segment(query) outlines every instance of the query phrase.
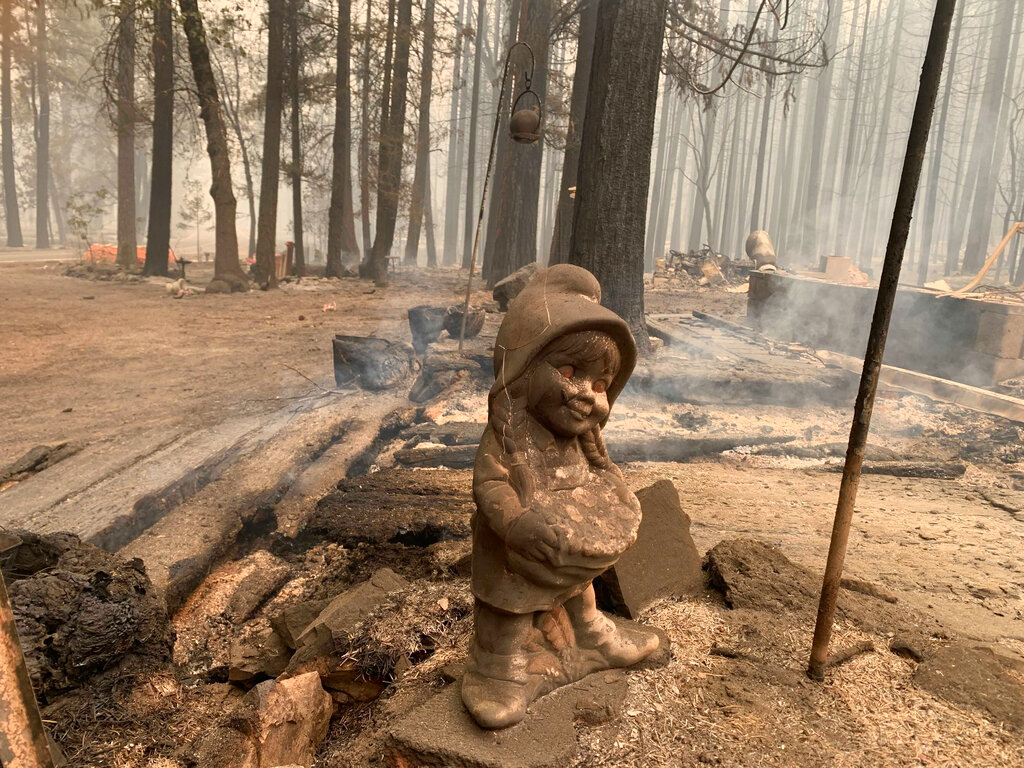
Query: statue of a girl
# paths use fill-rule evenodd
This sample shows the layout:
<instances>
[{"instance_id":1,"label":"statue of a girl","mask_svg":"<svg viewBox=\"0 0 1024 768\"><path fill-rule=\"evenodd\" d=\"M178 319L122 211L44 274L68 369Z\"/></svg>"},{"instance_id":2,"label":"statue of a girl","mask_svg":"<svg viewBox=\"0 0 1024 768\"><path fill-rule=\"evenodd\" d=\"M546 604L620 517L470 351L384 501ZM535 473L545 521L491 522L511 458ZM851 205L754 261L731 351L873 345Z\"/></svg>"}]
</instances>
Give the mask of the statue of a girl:
<instances>
[{"instance_id":1,"label":"statue of a girl","mask_svg":"<svg viewBox=\"0 0 1024 768\"><path fill-rule=\"evenodd\" d=\"M531 701L559 686L578 680L593 671L636 664L659 648L658 634L636 623L612 620L597 609L592 581L615 562L635 541L641 515L639 503L608 456L601 430L636 361L636 345L625 321L600 304L600 285L588 271L568 264L541 270L511 303L497 336L494 355L496 381L489 394L489 417L475 462L473 490L478 512L473 517L472 587L475 599L475 633L462 686L462 699L479 726L498 729L522 720Z\"/></svg>"}]
</instances>

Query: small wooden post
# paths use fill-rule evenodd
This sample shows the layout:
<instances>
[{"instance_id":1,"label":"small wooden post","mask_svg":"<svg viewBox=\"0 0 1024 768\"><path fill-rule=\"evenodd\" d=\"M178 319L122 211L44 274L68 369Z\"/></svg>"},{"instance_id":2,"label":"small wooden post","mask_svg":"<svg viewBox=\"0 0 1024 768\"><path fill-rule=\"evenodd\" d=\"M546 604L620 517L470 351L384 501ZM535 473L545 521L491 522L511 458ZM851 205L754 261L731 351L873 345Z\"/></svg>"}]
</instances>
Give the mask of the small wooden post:
<instances>
[{"instance_id":1,"label":"small wooden post","mask_svg":"<svg viewBox=\"0 0 1024 768\"><path fill-rule=\"evenodd\" d=\"M896 293L940 79L956 0L937 0L914 111L879 286L855 408L828 555L807 674L817 681L823 680L842 573L876 391L882 364L882 359Z\"/></svg>"}]
</instances>

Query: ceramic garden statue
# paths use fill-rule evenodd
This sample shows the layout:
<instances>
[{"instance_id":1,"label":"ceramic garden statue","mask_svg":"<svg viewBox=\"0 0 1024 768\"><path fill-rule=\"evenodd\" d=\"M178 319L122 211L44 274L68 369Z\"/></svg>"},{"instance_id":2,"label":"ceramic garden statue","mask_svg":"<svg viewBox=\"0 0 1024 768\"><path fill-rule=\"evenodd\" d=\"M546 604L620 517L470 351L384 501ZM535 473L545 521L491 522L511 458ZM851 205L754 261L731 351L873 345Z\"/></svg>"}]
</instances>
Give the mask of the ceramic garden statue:
<instances>
[{"instance_id":1,"label":"ceramic garden statue","mask_svg":"<svg viewBox=\"0 0 1024 768\"><path fill-rule=\"evenodd\" d=\"M503 728L521 720L534 699L597 670L635 665L659 648L659 636L642 625L608 618L597 608L592 580L617 561L635 540L641 516L640 506L609 457L601 431L636 362L635 342L625 321L600 304L600 285L588 271L569 264L541 270L511 303L497 336L494 354L495 382L489 394L489 415L475 463L473 489L477 510L473 518L472 588L475 599L474 636L462 686L462 700L477 723L486 728Z\"/></svg>"}]
</instances>

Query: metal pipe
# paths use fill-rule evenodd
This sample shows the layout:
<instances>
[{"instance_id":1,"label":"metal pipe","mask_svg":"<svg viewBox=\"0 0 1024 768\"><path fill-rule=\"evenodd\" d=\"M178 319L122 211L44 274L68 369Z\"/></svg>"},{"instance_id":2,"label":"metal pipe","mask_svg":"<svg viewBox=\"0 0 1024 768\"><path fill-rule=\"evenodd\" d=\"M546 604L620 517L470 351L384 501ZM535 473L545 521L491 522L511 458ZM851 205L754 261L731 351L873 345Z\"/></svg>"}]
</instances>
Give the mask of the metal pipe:
<instances>
[{"instance_id":1,"label":"metal pipe","mask_svg":"<svg viewBox=\"0 0 1024 768\"><path fill-rule=\"evenodd\" d=\"M807 675L816 680L823 680L845 556L883 354L897 288L945 55L956 0L937 0L914 111L879 286L855 408L819 604Z\"/></svg>"},{"instance_id":2,"label":"metal pipe","mask_svg":"<svg viewBox=\"0 0 1024 768\"><path fill-rule=\"evenodd\" d=\"M535 69L535 57L531 47L523 41L517 41L509 49L506 55L501 82L499 97L488 158L488 163L483 186L469 271L466 293L460 330L458 352L462 353L469 310L473 274L477 260L483 219L485 210L485 206L493 165L497 135L505 105L505 94L512 53L518 46L524 46L530 55L530 71L524 78L528 89L533 77Z\"/></svg>"},{"instance_id":3,"label":"metal pipe","mask_svg":"<svg viewBox=\"0 0 1024 768\"><path fill-rule=\"evenodd\" d=\"M53 761L18 637L10 601L3 578L0 573L0 764L6 768L53 768Z\"/></svg>"}]
</instances>

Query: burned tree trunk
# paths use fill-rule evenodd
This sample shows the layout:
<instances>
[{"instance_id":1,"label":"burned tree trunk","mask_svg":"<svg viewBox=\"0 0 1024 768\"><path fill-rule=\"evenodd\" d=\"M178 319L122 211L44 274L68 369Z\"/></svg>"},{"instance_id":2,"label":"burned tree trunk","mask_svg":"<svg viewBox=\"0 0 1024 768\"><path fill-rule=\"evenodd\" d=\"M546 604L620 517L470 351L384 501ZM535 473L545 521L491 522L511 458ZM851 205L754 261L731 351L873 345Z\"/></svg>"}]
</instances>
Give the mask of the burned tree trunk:
<instances>
[{"instance_id":1,"label":"burned tree trunk","mask_svg":"<svg viewBox=\"0 0 1024 768\"><path fill-rule=\"evenodd\" d=\"M651 350L644 319L643 271L644 267L644 230L659 73L665 28L666 0L601 0L595 36L595 49L603 53L594 57L590 78L587 112L583 130L570 262L589 269L602 284L603 303L628 321L642 354Z\"/></svg>"},{"instance_id":2,"label":"burned tree trunk","mask_svg":"<svg viewBox=\"0 0 1024 768\"><path fill-rule=\"evenodd\" d=\"M464 33L465 27L465 18L467 10L465 0L460 0L458 14L456 20L456 44L453 68L451 98L449 109L449 139L446 159L447 167L447 181L444 206L444 220L443 263L447 265L455 263L458 235L458 222L460 206L459 192L461 187L462 158L465 136L460 136L459 121L460 112L464 117L466 97L462 91L467 79L464 71L463 52L468 53L468 41Z\"/></svg>"},{"instance_id":3,"label":"burned tree trunk","mask_svg":"<svg viewBox=\"0 0 1024 768\"><path fill-rule=\"evenodd\" d=\"M173 21L170 0L157 0L154 4L154 28L152 46L153 55L154 99L151 186L146 255L144 273L148 275L167 275L172 201L174 64L173 55Z\"/></svg>"},{"instance_id":4,"label":"burned tree trunk","mask_svg":"<svg viewBox=\"0 0 1024 768\"><path fill-rule=\"evenodd\" d=\"M290 0L288 8L289 48L289 85L290 107L291 159L290 171L293 203L294 274L301 277L305 274L305 261L303 227L302 190L302 174L303 160L301 138L300 60L299 51L299 7L301 0Z\"/></svg>"},{"instance_id":5,"label":"burned tree trunk","mask_svg":"<svg viewBox=\"0 0 1024 768\"><path fill-rule=\"evenodd\" d=\"M467 269L471 262L477 211L477 202L475 196L475 174L477 131L477 124L479 117L480 83L486 20L486 0L479 0L476 21L476 33L474 47L473 80L470 114L468 127L469 133L467 156L466 203L462 266Z\"/></svg>"},{"instance_id":6,"label":"burned tree trunk","mask_svg":"<svg viewBox=\"0 0 1024 768\"><path fill-rule=\"evenodd\" d=\"M369 135L370 114L369 109L370 81L370 32L372 3L367 0L365 23L363 31L364 39L362 63L362 86L360 136L358 150L358 169L360 189L361 244L364 255L368 258L371 238L370 218Z\"/></svg>"},{"instance_id":7,"label":"burned tree trunk","mask_svg":"<svg viewBox=\"0 0 1024 768\"><path fill-rule=\"evenodd\" d=\"M351 47L351 0L339 0L336 63L335 121L333 141L332 176L325 274L329 277L340 277L342 273L342 261L344 256L352 258L358 254L355 229L351 172L350 59Z\"/></svg>"},{"instance_id":8,"label":"burned tree trunk","mask_svg":"<svg viewBox=\"0 0 1024 768\"><path fill-rule=\"evenodd\" d=\"M504 139L496 150L504 161L497 165L494 178L495 192L491 200L484 273L490 286L523 266L536 260L537 250L537 229L543 149L543 142L520 144ZM523 0L519 36L533 49L535 65L531 87L542 105L546 97L549 42L553 9L553 0ZM535 104L531 97L527 97L515 109L528 108ZM517 82L512 86L513 99L522 91L523 83Z\"/></svg>"},{"instance_id":9,"label":"burned tree trunk","mask_svg":"<svg viewBox=\"0 0 1024 768\"><path fill-rule=\"evenodd\" d=\"M36 249L50 248L49 225L49 188L48 190L50 155L50 98L47 53L46 9L45 0L36 0L36 78L39 94L36 169Z\"/></svg>"},{"instance_id":10,"label":"burned tree trunk","mask_svg":"<svg viewBox=\"0 0 1024 768\"><path fill-rule=\"evenodd\" d=\"M136 262L135 182L134 89L135 65L135 9L133 0L122 0L119 9L119 22L117 44L116 103L117 142L117 264L123 267L132 267Z\"/></svg>"},{"instance_id":11,"label":"burned tree trunk","mask_svg":"<svg viewBox=\"0 0 1024 768\"><path fill-rule=\"evenodd\" d=\"M275 262L276 231L280 166L281 125L283 106L283 92L285 0L269 0L268 15L268 38L266 104L256 257L255 278L261 286L271 288L276 285Z\"/></svg>"},{"instance_id":12,"label":"burned tree trunk","mask_svg":"<svg viewBox=\"0 0 1024 768\"><path fill-rule=\"evenodd\" d=\"M0 54L0 114L0 142L2 142L2 162L7 238L7 247L23 247L23 240L17 196L17 187L15 175L15 161L13 144L12 87L11 80L12 46L11 34L13 27L12 9L14 0L2 0L0 27L2 50Z\"/></svg>"},{"instance_id":13,"label":"burned tree trunk","mask_svg":"<svg viewBox=\"0 0 1024 768\"><path fill-rule=\"evenodd\" d=\"M434 0L426 0L422 26L423 42L418 126L416 144L416 160L409 216L408 231L404 260L406 264L416 264L424 211L424 207L430 175L430 100L433 70Z\"/></svg>"},{"instance_id":14,"label":"burned tree trunk","mask_svg":"<svg viewBox=\"0 0 1024 768\"><path fill-rule=\"evenodd\" d=\"M399 0L397 10L397 24L395 34L394 66L391 81L390 103L387 115L387 129L381 137L378 166L378 196L376 220L376 233L368 261L361 265L361 271L378 285L387 285L387 261L393 245L396 225L403 156L403 143L408 81L411 30L412 0Z\"/></svg>"},{"instance_id":15,"label":"burned tree trunk","mask_svg":"<svg viewBox=\"0 0 1024 768\"><path fill-rule=\"evenodd\" d=\"M226 130L213 71L202 18L198 6L198 0L180 0L183 26L188 44L189 55L207 138L207 151L210 159L212 181L210 190L215 212L215 249L214 278L206 290L212 292L246 291L250 286L239 265L236 225L236 202L230 173L230 157Z\"/></svg>"},{"instance_id":16,"label":"burned tree trunk","mask_svg":"<svg viewBox=\"0 0 1024 768\"><path fill-rule=\"evenodd\" d=\"M580 15L576 67L574 75L565 150L549 256L549 264L565 263L568 259L572 236L573 201L571 189L576 186L577 180L582 132L587 106L587 94L594 51L594 38L596 26L598 0L590 0L582 5Z\"/></svg>"}]
</instances>

